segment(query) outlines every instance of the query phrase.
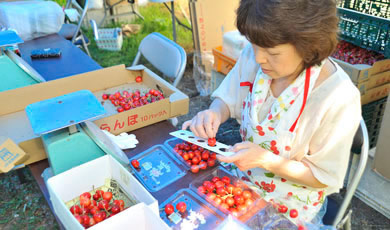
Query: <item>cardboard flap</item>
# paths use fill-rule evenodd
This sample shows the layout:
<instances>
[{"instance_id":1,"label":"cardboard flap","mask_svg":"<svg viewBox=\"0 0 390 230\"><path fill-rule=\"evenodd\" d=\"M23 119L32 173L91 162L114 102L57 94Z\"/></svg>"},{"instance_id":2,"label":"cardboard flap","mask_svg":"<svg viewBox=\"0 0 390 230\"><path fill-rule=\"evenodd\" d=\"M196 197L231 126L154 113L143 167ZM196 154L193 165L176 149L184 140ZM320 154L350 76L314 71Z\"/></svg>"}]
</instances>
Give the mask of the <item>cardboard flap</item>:
<instances>
[{"instance_id":1,"label":"cardboard flap","mask_svg":"<svg viewBox=\"0 0 390 230\"><path fill-rule=\"evenodd\" d=\"M16 144L10 139L5 137L0 136L0 172L7 172L9 171L17 165L23 163L28 158L25 152Z\"/></svg>"}]
</instances>

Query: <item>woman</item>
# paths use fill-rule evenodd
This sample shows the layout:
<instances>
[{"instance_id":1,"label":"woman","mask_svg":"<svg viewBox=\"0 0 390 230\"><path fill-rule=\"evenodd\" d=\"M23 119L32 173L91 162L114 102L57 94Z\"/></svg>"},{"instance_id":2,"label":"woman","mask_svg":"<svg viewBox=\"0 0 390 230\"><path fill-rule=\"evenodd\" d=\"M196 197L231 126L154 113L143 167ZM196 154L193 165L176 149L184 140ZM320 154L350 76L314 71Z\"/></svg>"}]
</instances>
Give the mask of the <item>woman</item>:
<instances>
[{"instance_id":1,"label":"woman","mask_svg":"<svg viewBox=\"0 0 390 230\"><path fill-rule=\"evenodd\" d=\"M205 138L214 138L220 125L230 117L236 118L241 125L240 131L243 141L229 149L236 153L230 157L218 156L219 161L235 164L256 188L261 191L265 199L277 203L278 210L283 213L295 223L306 222L323 218L319 212L327 195L337 192L342 188L353 138L361 118L360 94L346 73L335 63L328 58L334 50L337 43L338 19L336 15L336 6L334 0L241 0L237 13L237 29L252 43L244 49L237 63L218 88L212 95L215 99L208 110L200 112L191 120L184 123L182 129L190 128L195 135Z\"/></svg>"}]
</instances>

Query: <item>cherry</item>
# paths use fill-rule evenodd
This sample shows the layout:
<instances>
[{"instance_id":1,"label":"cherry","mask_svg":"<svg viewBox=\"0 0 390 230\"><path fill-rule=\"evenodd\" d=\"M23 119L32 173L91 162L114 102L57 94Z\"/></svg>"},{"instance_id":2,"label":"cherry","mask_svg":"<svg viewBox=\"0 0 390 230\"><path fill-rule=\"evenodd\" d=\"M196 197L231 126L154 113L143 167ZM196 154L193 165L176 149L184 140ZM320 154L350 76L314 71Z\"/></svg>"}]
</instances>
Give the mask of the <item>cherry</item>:
<instances>
[{"instance_id":1,"label":"cherry","mask_svg":"<svg viewBox=\"0 0 390 230\"><path fill-rule=\"evenodd\" d=\"M298 215L298 211L295 209L291 209L290 212L290 217L292 218L296 218Z\"/></svg>"},{"instance_id":2,"label":"cherry","mask_svg":"<svg viewBox=\"0 0 390 230\"><path fill-rule=\"evenodd\" d=\"M176 205L176 209L180 211L178 212L184 213L185 212L187 207L185 203L184 202L180 202Z\"/></svg>"},{"instance_id":3,"label":"cherry","mask_svg":"<svg viewBox=\"0 0 390 230\"><path fill-rule=\"evenodd\" d=\"M136 82L139 83L143 81L141 76L137 76L135 79Z\"/></svg>"},{"instance_id":4,"label":"cherry","mask_svg":"<svg viewBox=\"0 0 390 230\"><path fill-rule=\"evenodd\" d=\"M165 207L165 213L168 215L172 214L174 212L174 208L172 204L167 204Z\"/></svg>"},{"instance_id":5,"label":"cherry","mask_svg":"<svg viewBox=\"0 0 390 230\"><path fill-rule=\"evenodd\" d=\"M70 210L72 214L81 214L81 210L79 206L78 205L75 205L71 206Z\"/></svg>"},{"instance_id":6,"label":"cherry","mask_svg":"<svg viewBox=\"0 0 390 230\"><path fill-rule=\"evenodd\" d=\"M216 145L216 139L214 138L209 138L208 141L208 145L212 147Z\"/></svg>"},{"instance_id":7,"label":"cherry","mask_svg":"<svg viewBox=\"0 0 390 230\"><path fill-rule=\"evenodd\" d=\"M141 168L140 167L140 165L138 161L138 160L135 159L131 161L132 166L137 169Z\"/></svg>"},{"instance_id":8,"label":"cherry","mask_svg":"<svg viewBox=\"0 0 390 230\"><path fill-rule=\"evenodd\" d=\"M196 165L192 165L191 168L191 172L194 173L198 173L200 168L200 166Z\"/></svg>"},{"instance_id":9,"label":"cherry","mask_svg":"<svg viewBox=\"0 0 390 230\"><path fill-rule=\"evenodd\" d=\"M116 214L120 212L121 211L119 206L118 205L114 205L111 209L111 212L114 214Z\"/></svg>"},{"instance_id":10,"label":"cherry","mask_svg":"<svg viewBox=\"0 0 390 230\"><path fill-rule=\"evenodd\" d=\"M109 202L111 200L112 196L112 192L105 192L103 195L103 199Z\"/></svg>"},{"instance_id":11,"label":"cherry","mask_svg":"<svg viewBox=\"0 0 390 230\"><path fill-rule=\"evenodd\" d=\"M246 192L245 190L242 194L245 200L246 199L250 199L252 197L252 193L251 192L246 190Z\"/></svg>"},{"instance_id":12,"label":"cherry","mask_svg":"<svg viewBox=\"0 0 390 230\"><path fill-rule=\"evenodd\" d=\"M221 178L221 182L222 181L226 184L230 184L230 178L226 176L225 176Z\"/></svg>"},{"instance_id":13,"label":"cherry","mask_svg":"<svg viewBox=\"0 0 390 230\"><path fill-rule=\"evenodd\" d=\"M106 100L110 97L106 94L103 94L102 97L103 100Z\"/></svg>"}]
</instances>

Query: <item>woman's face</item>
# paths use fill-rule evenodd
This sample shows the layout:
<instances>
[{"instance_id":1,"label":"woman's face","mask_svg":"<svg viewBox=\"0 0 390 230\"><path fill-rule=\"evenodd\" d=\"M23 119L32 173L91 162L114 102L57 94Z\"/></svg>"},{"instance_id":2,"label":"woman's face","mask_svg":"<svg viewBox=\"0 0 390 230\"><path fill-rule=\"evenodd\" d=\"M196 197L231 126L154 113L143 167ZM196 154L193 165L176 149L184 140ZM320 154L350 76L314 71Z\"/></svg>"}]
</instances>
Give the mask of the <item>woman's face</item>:
<instances>
[{"instance_id":1,"label":"woman's face","mask_svg":"<svg viewBox=\"0 0 390 230\"><path fill-rule=\"evenodd\" d=\"M263 72L273 79L288 78L293 78L295 79L302 70L303 66L303 59L298 53L295 47L290 44L286 44L278 45L274 47L270 48L263 48L256 45L252 44L257 63L259 63L261 67Z\"/></svg>"}]
</instances>

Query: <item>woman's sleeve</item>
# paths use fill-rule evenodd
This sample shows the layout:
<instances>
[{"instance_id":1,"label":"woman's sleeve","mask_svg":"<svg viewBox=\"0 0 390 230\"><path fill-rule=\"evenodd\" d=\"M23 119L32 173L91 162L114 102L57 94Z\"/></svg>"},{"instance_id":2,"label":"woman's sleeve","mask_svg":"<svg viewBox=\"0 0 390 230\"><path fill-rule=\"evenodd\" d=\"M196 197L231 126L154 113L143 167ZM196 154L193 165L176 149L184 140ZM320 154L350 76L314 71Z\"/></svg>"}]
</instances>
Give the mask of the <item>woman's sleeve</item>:
<instances>
[{"instance_id":1,"label":"woman's sleeve","mask_svg":"<svg viewBox=\"0 0 390 230\"><path fill-rule=\"evenodd\" d=\"M220 85L213 93L211 96L213 98L218 98L222 100L228 107L230 112L230 117L235 118L239 120L241 117L241 105L242 97L241 99L240 81L249 77L251 77L252 74L250 70L254 68L253 60L251 60L252 56L253 56L252 47L249 45L244 48L237 62L232 69L227 75ZM244 69L244 66L249 67Z\"/></svg>"},{"instance_id":2,"label":"woman's sleeve","mask_svg":"<svg viewBox=\"0 0 390 230\"><path fill-rule=\"evenodd\" d=\"M316 179L329 187L332 187L333 192L338 192L339 189L343 187L344 178L347 170L351 148L354 136L359 126L361 118L361 113L360 94L358 90L354 88L343 95L347 99L340 103L335 102L330 110L325 115L319 127L315 132L310 142L309 149L309 154L302 159L311 169Z\"/></svg>"}]
</instances>

